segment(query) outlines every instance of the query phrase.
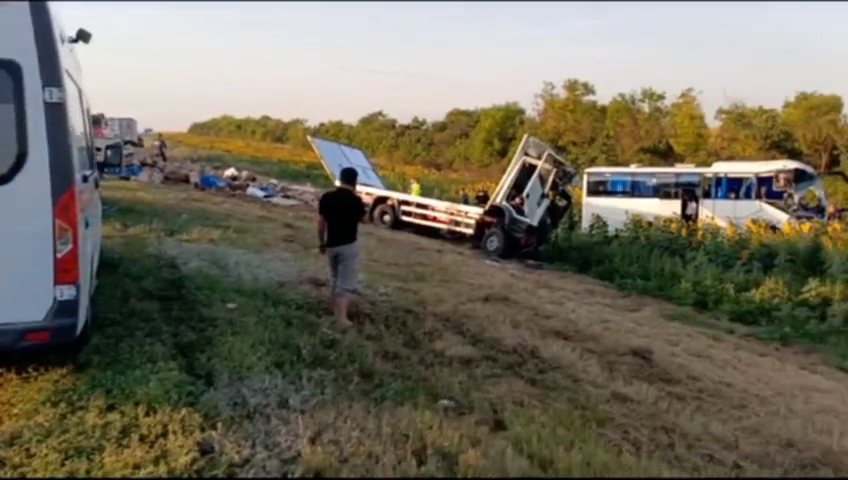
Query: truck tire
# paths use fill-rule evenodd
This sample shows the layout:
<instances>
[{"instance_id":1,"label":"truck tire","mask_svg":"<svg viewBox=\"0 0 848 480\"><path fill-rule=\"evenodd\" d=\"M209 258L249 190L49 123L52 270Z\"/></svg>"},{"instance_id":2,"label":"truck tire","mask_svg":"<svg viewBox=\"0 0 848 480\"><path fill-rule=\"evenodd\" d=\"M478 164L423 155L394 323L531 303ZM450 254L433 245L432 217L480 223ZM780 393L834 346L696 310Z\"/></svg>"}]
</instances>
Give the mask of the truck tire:
<instances>
[{"instance_id":1,"label":"truck tire","mask_svg":"<svg viewBox=\"0 0 848 480\"><path fill-rule=\"evenodd\" d=\"M488 229L484 234L480 244L483 251L488 255L493 257L506 258L509 254L508 237L502 228L498 226L495 226Z\"/></svg>"},{"instance_id":2,"label":"truck tire","mask_svg":"<svg viewBox=\"0 0 848 480\"><path fill-rule=\"evenodd\" d=\"M382 228L392 229L397 228L398 224L397 212L393 206L385 203L376 207L372 213L372 220L375 225Z\"/></svg>"}]
</instances>

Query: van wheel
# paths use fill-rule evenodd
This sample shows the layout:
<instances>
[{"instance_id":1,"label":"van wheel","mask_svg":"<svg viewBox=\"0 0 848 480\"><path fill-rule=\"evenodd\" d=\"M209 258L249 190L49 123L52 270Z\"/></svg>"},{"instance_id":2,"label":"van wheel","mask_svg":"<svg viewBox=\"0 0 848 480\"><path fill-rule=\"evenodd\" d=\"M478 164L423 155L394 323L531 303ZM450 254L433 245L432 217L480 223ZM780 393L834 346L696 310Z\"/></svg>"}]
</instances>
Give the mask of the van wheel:
<instances>
[{"instance_id":1,"label":"van wheel","mask_svg":"<svg viewBox=\"0 0 848 480\"><path fill-rule=\"evenodd\" d=\"M385 203L376 207L372 214L372 220L374 224L382 228L389 228L393 229L398 227L398 220L396 211L392 205L386 204Z\"/></svg>"},{"instance_id":2,"label":"van wheel","mask_svg":"<svg viewBox=\"0 0 848 480\"><path fill-rule=\"evenodd\" d=\"M487 255L495 257L504 258L508 256L509 251L507 243L507 237L504 231L500 227L496 226L487 230L483 236L480 244L482 249Z\"/></svg>"}]
</instances>

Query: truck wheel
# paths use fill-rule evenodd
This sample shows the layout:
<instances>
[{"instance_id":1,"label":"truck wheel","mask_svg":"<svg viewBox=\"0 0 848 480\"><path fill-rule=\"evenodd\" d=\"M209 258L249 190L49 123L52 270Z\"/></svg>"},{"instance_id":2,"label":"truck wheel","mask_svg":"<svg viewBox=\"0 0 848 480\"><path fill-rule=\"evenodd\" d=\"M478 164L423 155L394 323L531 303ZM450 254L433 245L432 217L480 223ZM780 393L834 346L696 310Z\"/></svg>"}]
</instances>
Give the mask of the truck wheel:
<instances>
[{"instance_id":1,"label":"truck wheel","mask_svg":"<svg viewBox=\"0 0 848 480\"><path fill-rule=\"evenodd\" d=\"M481 248L487 255L496 257L505 258L508 254L507 237L505 233L501 228L496 226L489 229L485 232L481 241Z\"/></svg>"},{"instance_id":2,"label":"truck wheel","mask_svg":"<svg viewBox=\"0 0 848 480\"><path fill-rule=\"evenodd\" d=\"M374 224L382 228L396 228L398 223L397 214L392 205L383 203L375 208L372 214L372 220Z\"/></svg>"}]
</instances>

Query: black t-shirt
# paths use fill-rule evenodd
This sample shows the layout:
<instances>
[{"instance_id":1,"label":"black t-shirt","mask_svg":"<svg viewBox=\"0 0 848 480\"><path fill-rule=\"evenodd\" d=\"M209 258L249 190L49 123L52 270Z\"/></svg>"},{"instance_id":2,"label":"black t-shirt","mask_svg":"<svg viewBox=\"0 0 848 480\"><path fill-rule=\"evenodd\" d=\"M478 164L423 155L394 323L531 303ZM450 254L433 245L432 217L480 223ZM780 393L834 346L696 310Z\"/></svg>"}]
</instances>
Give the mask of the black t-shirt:
<instances>
[{"instance_id":1,"label":"black t-shirt","mask_svg":"<svg viewBox=\"0 0 848 480\"><path fill-rule=\"evenodd\" d=\"M358 225L366 214L364 202L352 190L344 188L337 188L336 190L324 193L321 197L319 203L319 214L325 219L327 226L327 240L325 245L329 248L351 244L357 241Z\"/></svg>"}]
</instances>

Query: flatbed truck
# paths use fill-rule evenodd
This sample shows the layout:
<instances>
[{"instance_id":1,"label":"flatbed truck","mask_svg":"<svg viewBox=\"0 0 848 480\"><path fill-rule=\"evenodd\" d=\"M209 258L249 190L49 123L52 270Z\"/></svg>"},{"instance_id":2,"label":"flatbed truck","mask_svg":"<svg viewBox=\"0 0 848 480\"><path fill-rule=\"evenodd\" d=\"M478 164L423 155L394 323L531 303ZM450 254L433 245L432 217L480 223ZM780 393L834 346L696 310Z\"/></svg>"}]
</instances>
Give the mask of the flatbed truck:
<instances>
[{"instance_id":1,"label":"flatbed truck","mask_svg":"<svg viewBox=\"0 0 848 480\"><path fill-rule=\"evenodd\" d=\"M375 225L383 228L398 229L414 225L469 238L489 256L505 258L519 253L533 250L545 243L555 231L572 206L572 200L568 188L577 175L575 167L565 160L548 145L536 137L525 135L501 179L486 205L477 206L413 195L388 189L376 172L372 163L362 150L351 146L311 136L308 139L328 173L337 185L340 171L345 167L354 167L359 173L357 192L368 207L368 215Z\"/></svg>"}]
</instances>

